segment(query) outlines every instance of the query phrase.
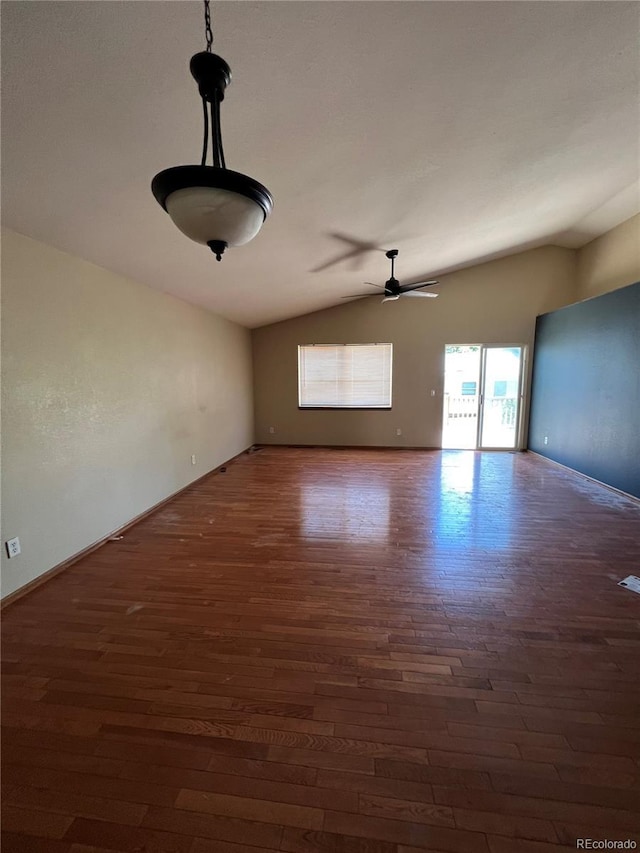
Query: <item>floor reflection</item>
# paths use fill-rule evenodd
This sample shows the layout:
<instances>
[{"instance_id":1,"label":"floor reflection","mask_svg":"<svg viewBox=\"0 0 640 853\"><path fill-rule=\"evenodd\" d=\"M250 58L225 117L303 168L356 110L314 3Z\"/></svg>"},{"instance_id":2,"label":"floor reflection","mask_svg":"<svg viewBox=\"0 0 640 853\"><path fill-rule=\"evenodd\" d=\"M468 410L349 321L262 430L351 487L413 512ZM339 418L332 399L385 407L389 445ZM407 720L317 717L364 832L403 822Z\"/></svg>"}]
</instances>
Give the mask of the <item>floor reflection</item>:
<instances>
[{"instance_id":1,"label":"floor reflection","mask_svg":"<svg viewBox=\"0 0 640 853\"><path fill-rule=\"evenodd\" d=\"M326 482L316 480L313 484L302 484L300 491L300 508L302 532L304 536L314 539L344 539L346 544L353 541L364 542L385 542L389 536L390 497L387 482L380 481L352 483L336 482L335 478L327 478Z\"/></svg>"},{"instance_id":2,"label":"floor reflection","mask_svg":"<svg viewBox=\"0 0 640 853\"><path fill-rule=\"evenodd\" d=\"M470 451L444 451L440 460L440 492L438 496L435 530L436 544L443 545L450 549L462 550L468 548L470 539L481 549L499 550L508 548L513 539L513 455L505 454L504 465L496 466L496 455Z\"/></svg>"}]
</instances>

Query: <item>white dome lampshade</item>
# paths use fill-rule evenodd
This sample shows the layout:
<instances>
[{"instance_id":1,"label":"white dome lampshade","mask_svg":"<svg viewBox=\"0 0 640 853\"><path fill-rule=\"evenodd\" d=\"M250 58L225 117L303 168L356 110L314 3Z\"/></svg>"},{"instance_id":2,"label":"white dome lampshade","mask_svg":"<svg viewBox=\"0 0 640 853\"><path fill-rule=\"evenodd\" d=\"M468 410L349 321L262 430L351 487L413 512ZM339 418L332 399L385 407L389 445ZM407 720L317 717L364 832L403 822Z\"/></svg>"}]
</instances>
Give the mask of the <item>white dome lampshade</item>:
<instances>
[{"instance_id":1,"label":"white dome lampshade","mask_svg":"<svg viewBox=\"0 0 640 853\"><path fill-rule=\"evenodd\" d=\"M245 244L256 236L273 206L272 196L262 184L243 174L226 169L220 129L220 104L224 97L224 92L231 79L231 70L222 58L211 52L208 39L208 50L193 56L190 63L191 73L198 83L204 111L204 141L201 165L188 165L169 168L156 175L152 182L153 195L181 232L194 241L209 246L219 262L226 248ZM206 165L209 142L209 111L211 124L211 142L213 166ZM209 4L205 1L205 20Z\"/></svg>"},{"instance_id":2,"label":"white dome lampshade","mask_svg":"<svg viewBox=\"0 0 640 853\"><path fill-rule=\"evenodd\" d=\"M214 239L224 242L229 246L238 246L246 243L256 236L264 221L265 215L263 209L255 202L246 197L227 190L204 187L190 187L171 193L166 202L167 211L175 225L187 236L197 242L205 244L210 242L214 233Z\"/></svg>"},{"instance_id":3,"label":"white dome lampshade","mask_svg":"<svg viewBox=\"0 0 640 853\"><path fill-rule=\"evenodd\" d=\"M219 259L226 248L244 245L256 236L273 206L272 198L268 190L256 181L242 174L225 169L208 166L183 166L169 169L157 174L152 183L152 190L155 197L181 232L194 241L209 246Z\"/></svg>"}]
</instances>

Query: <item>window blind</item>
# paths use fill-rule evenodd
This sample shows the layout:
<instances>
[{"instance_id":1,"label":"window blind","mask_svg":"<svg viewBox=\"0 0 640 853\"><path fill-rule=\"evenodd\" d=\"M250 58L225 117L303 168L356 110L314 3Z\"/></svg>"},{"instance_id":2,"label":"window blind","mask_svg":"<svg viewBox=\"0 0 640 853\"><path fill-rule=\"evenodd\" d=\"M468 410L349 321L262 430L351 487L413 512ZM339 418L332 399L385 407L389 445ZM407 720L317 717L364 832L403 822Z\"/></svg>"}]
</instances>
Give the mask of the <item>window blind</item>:
<instances>
[{"instance_id":1,"label":"window blind","mask_svg":"<svg viewBox=\"0 0 640 853\"><path fill-rule=\"evenodd\" d=\"M382 344L320 344L299 346L299 407L360 408L391 408L392 344Z\"/></svg>"}]
</instances>

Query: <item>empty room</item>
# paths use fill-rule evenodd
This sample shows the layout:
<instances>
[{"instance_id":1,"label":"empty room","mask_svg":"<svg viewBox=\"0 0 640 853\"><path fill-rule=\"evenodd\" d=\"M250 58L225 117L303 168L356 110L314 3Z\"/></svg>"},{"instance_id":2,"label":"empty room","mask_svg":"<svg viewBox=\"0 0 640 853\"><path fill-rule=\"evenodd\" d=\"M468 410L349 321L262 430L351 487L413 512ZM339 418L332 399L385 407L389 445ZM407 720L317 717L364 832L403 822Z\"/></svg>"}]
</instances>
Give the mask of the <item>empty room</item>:
<instances>
[{"instance_id":1,"label":"empty room","mask_svg":"<svg viewBox=\"0 0 640 853\"><path fill-rule=\"evenodd\" d=\"M2 853L558 853L562 850L634 850L640 838L640 2L257 1L4 0L0 4L2 83L2 563Z\"/></svg>"}]
</instances>

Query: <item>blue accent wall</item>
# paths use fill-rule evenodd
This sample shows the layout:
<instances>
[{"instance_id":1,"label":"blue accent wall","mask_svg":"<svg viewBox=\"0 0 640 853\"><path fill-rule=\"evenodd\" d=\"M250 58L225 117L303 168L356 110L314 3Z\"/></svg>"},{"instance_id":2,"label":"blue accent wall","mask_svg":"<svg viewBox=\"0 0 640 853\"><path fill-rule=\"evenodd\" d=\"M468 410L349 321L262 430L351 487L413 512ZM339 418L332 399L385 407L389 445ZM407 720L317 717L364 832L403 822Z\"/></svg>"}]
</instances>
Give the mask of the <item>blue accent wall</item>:
<instances>
[{"instance_id":1,"label":"blue accent wall","mask_svg":"<svg viewBox=\"0 0 640 853\"><path fill-rule=\"evenodd\" d=\"M533 451L632 495L640 497L640 282L539 317L536 326L528 447Z\"/></svg>"}]
</instances>

